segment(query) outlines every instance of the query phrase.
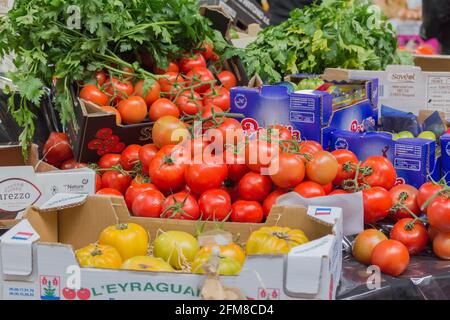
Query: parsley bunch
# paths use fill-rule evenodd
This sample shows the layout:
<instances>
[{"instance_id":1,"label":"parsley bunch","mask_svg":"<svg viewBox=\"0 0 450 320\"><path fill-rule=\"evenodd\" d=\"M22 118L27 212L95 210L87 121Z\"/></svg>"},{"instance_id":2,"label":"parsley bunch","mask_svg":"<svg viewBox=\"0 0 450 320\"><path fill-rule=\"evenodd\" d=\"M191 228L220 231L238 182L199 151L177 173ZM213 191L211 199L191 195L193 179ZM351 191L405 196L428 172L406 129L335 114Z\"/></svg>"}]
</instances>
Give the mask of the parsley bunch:
<instances>
[{"instance_id":1,"label":"parsley bunch","mask_svg":"<svg viewBox=\"0 0 450 320\"><path fill-rule=\"evenodd\" d=\"M140 61L143 52L147 52L157 65L164 68L168 63L168 59L172 59L183 53L200 47L204 40L209 40L214 44L215 52L225 58L231 55L228 45L219 32L212 29L208 20L200 15L197 0L27 0L15 0L13 7L5 17L0 18L0 58L8 54L15 54L14 65L18 70L7 75L12 80L21 98L21 104L15 107L11 98L9 105L10 111L20 126L24 129L20 137L23 147L30 142L34 133L33 113L29 109L26 102L30 101L38 105L44 93L43 86L51 86L56 78L57 106L64 125L74 116L69 86L73 81L85 81L92 78L95 71L105 68L119 73L123 67L133 68L136 78L145 79L147 85L159 77L141 67Z\"/></svg>"},{"instance_id":2,"label":"parsley bunch","mask_svg":"<svg viewBox=\"0 0 450 320\"><path fill-rule=\"evenodd\" d=\"M351 69L382 70L389 64L398 63L412 63L411 57L403 56L403 53L397 53L397 44L396 35L392 27L381 13L378 7L372 5L370 0L324 0L320 6L316 4L292 11L289 19L277 26L267 28L260 33L255 41L246 48L246 53L242 57L247 70L250 75L259 74L264 81L271 82L281 81L284 75L299 73L321 74L328 67L339 67Z\"/></svg>"}]
</instances>

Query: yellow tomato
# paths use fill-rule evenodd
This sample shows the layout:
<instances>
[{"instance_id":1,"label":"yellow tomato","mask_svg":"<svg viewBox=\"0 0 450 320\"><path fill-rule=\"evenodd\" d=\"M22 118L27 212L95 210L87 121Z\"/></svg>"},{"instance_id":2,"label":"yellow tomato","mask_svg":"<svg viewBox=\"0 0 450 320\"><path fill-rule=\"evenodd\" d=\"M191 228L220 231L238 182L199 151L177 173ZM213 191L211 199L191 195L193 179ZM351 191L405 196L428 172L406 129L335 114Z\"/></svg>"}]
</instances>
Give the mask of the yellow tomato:
<instances>
[{"instance_id":1,"label":"yellow tomato","mask_svg":"<svg viewBox=\"0 0 450 320\"><path fill-rule=\"evenodd\" d=\"M179 270L192 261L199 250L198 240L195 237L188 233L180 231L168 231L166 232L162 232L155 240L153 244L153 255L156 257L161 258L168 262L173 267Z\"/></svg>"},{"instance_id":2,"label":"yellow tomato","mask_svg":"<svg viewBox=\"0 0 450 320\"><path fill-rule=\"evenodd\" d=\"M77 259L79 263L82 267L105 268L112 269L119 269L122 263L122 259L118 251L114 247L106 245L91 244L83 248L76 250L75 254Z\"/></svg>"},{"instance_id":3,"label":"yellow tomato","mask_svg":"<svg viewBox=\"0 0 450 320\"><path fill-rule=\"evenodd\" d=\"M133 270L150 271L169 272L173 272L174 270L169 264L162 259L148 256L137 256L131 258L127 260L122 264L121 269Z\"/></svg>"},{"instance_id":4,"label":"yellow tomato","mask_svg":"<svg viewBox=\"0 0 450 320\"><path fill-rule=\"evenodd\" d=\"M230 276L239 274L242 268L242 264L234 258L222 256L219 256L218 273L220 275L225 275ZM198 273L202 274L205 273L203 267L206 262L210 259L212 252L199 252L196 256L192 264L191 269L192 273Z\"/></svg>"},{"instance_id":5,"label":"yellow tomato","mask_svg":"<svg viewBox=\"0 0 450 320\"><path fill-rule=\"evenodd\" d=\"M231 244L220 246L216 246L218 247L220 252L220 256L232 258L236 260L242 265L244 264L245 258L246 256L244 251L240 246L235 243L229 243ZM207 246L202 247L198 253L198 255L205 253L206 253L210 254L215 246L211 245Z\"/></svg>"},{"instance_id":6,"label":"yellow tomato","mask_svg":"<svg viewBox=\"0 0 450 320\"><path fill-rule=\"evenodd\" d=\"M120 254L123 260L126 260L135 256L145 256L147 253L149 242L149 236L146 230L138 224L131 223L127 224L119 224L107 227L101 233L99 239L99 243L109 245L115 247Z\"/></svg>"},{"instance_id":7,"label":"yellow tomato","mask_svg":"<svg viewBox=\"0 0 450 320\"><path fill-rule=\"evenodd\" d=\"M248 255L257 254L286 254L294 247L305 243L309 241L308 239L302 230L298 230L282 227L275 226L273 227L264 227L252 233L249 238L246 245L246 251Z\"/></svg>"}]
</instances>

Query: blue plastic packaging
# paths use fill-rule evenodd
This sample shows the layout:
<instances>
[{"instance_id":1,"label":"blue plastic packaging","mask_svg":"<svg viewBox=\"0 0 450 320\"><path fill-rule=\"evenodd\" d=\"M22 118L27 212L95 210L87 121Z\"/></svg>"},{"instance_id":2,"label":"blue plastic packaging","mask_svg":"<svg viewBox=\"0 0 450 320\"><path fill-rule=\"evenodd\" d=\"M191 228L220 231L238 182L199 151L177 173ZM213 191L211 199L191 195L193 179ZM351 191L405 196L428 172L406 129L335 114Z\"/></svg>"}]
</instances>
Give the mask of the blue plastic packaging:
<instances>
[{"instance_id":1,"label":"blue plastic packaging","mask_svg":"<svg viewBox=\"0 0 450 320\"><path fill-rule=\"evenodd\" d=\"M450 134L445 134L440 137L441 147L442 167L442 177L446 178L447 183L450 183Z\"/></svg>"}]
</instances>

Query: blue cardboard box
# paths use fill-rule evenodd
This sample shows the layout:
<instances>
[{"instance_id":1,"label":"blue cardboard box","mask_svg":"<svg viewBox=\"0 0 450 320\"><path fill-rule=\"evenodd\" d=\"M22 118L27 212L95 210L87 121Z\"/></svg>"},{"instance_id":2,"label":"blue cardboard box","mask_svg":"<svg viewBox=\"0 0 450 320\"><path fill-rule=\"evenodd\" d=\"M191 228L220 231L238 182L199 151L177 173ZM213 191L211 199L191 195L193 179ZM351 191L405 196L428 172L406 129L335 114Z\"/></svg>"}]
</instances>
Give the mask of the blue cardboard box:
<instances>
[{"instance_id":1,"label":"blue cardboard box","mask_svg":"<svg viewBox=\"0 0 450 320\"><path fill-rule=\"evenodd\" d=\"M447 183L450 183L450 134L446 134L440 137L441 144L441 148L442 166L442 176L446 178Z\"/></svg>"},{"instance_id":2,"label":"blue cardboard box","mask_svg":"<svg viewBox=\"0 0 450 320\"><path fill-rule=\"evenodd\" d=\"M290 128L295 136L300 133L302 139L313 140L322 143L324 147L328 146L332 129L340 129L361 132L365 131L367 127L374 127L378 119L378 111L377 107L378 101L378 79L354 80L345 83L360 87L364 94L365 99L352 103L347 106L336 108L337 103L332 94L326 91L309 90L293 91L287 86L281 85L264 85L257 87L236 87L231 90L231 112L244 114L245 118L241 122L245 130L257 130L262 127L279 124ZM307 77L307 75L290 76L290 81L296 82ZM344 83L334 83L338 86Z\"/></svg>"},{"instance_id":3,"label":"blue cardboard box","mask_svg":"<svg viewBox=\"0 0 450 320\"><path fill-rule=\"evenodd\" d=\"M362 162L369 157L374 155L383 156L389 159L393 164L397 172L398 178L398 183L404 183L412 185L418 188L431 177L436 180L440 180L440 160L436 155L436 141L416 138L392 140L392 133L382 132L374 132L358 133L341 130L334 130L331 135L331 150L342 149L347 149L355 153Z\"/></svg>"}]
</instances>

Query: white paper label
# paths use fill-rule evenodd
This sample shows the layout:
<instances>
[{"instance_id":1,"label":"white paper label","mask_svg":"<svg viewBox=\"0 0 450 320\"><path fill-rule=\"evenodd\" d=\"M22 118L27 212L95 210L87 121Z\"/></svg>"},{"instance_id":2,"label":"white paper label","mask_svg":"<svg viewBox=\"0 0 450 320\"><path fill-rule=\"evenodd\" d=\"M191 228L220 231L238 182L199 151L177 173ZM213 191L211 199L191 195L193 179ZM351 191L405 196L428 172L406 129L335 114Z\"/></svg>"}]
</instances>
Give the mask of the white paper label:
<instances>
[{"instance_id":1,"label":"white paper label","mask_svg":"<svg viewBox=\"0 0 450 320\"><path fill-rule=\"evenodd\" d=\"M427 84L427 108L431 110L435 110L445 112L447 118L450 117L450 76L429 76Z\"/></svg>"},{"instance_id":2,"label":"white paper label","mask_svg":"<svg viewBox=\"0 0 450 320\"><path fill-rule=\"evenodd\" d=\"M41 193L37 186L25 179L17 178L10 178L0 182L0 211L15 212L23 210L29 206L33 204L41 197Z\"/></svg>"}]
</instances>

